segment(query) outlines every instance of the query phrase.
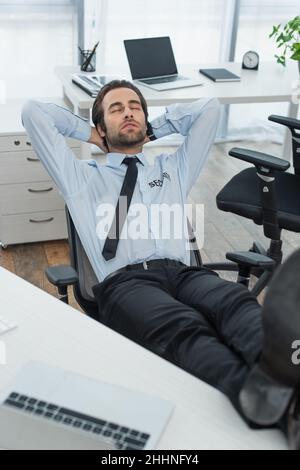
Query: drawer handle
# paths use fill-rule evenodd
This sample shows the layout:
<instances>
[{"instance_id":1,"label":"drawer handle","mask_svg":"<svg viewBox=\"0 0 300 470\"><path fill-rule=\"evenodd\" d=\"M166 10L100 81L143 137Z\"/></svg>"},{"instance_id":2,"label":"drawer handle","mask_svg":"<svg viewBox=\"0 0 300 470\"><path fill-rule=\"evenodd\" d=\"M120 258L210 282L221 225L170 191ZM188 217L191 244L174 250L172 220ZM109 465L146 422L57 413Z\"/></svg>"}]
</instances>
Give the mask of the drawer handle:
<instances>
[{"instance_id":1,"label":"drawer handle","mask_svg":"<svg viewBox=\"0 0 300 470\"><path fill-rule=\"evenodd\" d=\"M17 147L18 146L20 145L20 141L19 140L15 140L14 143Z\"/></svg>"},{"instance_id":2,"label":"drawer handle","mask_svg":"<svg viewBox=\"0 0 300 470\"><path fill-rule=\"evenodd\" d=\"M54 217L49 217L51 218L38 220L33 219L29 219L30 222L33 223L37 223L50 222L54 220Z\"/></svg>"},{"instance_id":3,"label":"drawer handle","mask_svg":"<svg viewBox=\"0 0 300 470\"><path fill-rule=\"evenodd\" d=\"M27 161L32 162L40 161L40 159L39 158L35 158L27 157Z\"/></svg>"},{"instance_id":4,"label":"drawer handle","mask_svg":"<svg viewBox=\"0 0 300 470\"><path fill-rule=\"evenodd\" d=\"M26 145L29 146L31 146L31 142L27 141L26 140Z\"/></svg>"},{"instance_id":5,"label":"drawer handle","mask_svg":"<svg viewBox=\"0 0 300 470\"><path fill-rule=\"evenodd\" d=\"M40 193L49 192L53 190L53 187L49 187L51 188L43 189L36 189L28 188L28 191L32 193Z\"/></svg>"}]
</instances>

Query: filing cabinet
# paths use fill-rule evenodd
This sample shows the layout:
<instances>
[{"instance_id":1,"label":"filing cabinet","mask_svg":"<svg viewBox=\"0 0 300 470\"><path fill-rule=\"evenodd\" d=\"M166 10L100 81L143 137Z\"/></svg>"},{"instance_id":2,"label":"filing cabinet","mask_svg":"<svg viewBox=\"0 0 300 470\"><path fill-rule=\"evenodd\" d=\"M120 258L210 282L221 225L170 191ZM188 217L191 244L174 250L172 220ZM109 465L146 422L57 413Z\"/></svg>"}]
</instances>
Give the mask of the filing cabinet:
<instances>
[{"instance_id":1,"label":"filing cabinet","mask_svg":"<svg viewBox=\"0 0 300 470\"><path fill-rule=\"evenodd\" d=\"M34 151L30 141L24 130L18 129L18 132L1 132L0 124L0 243L2 247L12 244L24 243L67 238L67 234L64 205L64 201L57 188L44 168L38 156ZM80 149L80 142L68 138L68 143L75 154L79 157ZM1 105L0 114L4 111Z\"/></svg>"}]
</instances>

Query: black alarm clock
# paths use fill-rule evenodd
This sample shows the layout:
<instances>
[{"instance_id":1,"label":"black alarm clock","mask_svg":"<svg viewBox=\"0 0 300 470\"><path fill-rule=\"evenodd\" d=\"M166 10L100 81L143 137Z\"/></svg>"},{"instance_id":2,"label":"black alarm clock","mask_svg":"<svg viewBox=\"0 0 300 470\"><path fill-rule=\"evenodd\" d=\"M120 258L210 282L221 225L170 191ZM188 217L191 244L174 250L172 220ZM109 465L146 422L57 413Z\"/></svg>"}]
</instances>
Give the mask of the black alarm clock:
<instances>
[{"instance_id":1,"label":"black alarm clock","mask_svg":"<svg viewBox=\"0 0 300 470\"><path fill-rule=\"evenodd\" d=\"M259 56L257 52L253 51L249 51L245 53L243 57L242 66L243 69L252 70L258 70L259 60Z\"/></svg>"}]
</instances>

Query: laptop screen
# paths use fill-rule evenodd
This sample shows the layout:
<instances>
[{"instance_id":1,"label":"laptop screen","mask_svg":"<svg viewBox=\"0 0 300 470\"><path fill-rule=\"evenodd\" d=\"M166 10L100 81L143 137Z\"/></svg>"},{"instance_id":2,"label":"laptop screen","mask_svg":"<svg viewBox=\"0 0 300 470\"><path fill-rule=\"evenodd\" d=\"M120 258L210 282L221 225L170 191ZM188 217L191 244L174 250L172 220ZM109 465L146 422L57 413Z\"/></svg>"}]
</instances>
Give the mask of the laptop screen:
<instances>
[{"instance_id":1,"label":"laptop screen","mask_svg":"<svg viewBox=\"0 0 300 470\"><path fill-rule=\"evenodd\" d=\"M126 40L124 42L126 52L132 77L134 79L148 78L169 75L178 74L170 39L169 37L158 37L156 38L149 38Z\"/></svg>"}]
</instances>

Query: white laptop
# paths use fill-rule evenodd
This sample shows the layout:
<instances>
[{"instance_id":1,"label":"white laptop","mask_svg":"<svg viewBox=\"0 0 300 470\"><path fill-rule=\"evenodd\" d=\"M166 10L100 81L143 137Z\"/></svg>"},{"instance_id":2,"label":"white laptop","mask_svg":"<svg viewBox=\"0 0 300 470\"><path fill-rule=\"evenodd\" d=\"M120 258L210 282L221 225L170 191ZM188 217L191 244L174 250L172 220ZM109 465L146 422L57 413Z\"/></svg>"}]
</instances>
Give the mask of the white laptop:
<instances>
[{"instance_id":1,"label":"white laptop","mask_svg":"<svg viewBox=\"0 0 300 470\"><path fill-rule=\"evenodd\" d=\"M9 449L81 449L117 449L124 450L130 449L139 450L155 448L173 410L173 405L165 400L120 386L94 380L77 374L36 362L30 362L19 374L10 386L0 394L0 448Z\"/></svg>"},{"instance_id":2,"label":"white laptop","mask_svg":"<svg viewBox=\"0 0 300 470\"><path fill-rule=\"evenodd\" d=\"M157 37L153 38L148 38L124 40L124 44L131 73L133 80L140 84L147 86L155 90L160 91L203 85L200 80L193 80L187 77L182 76L178 74L177 68L170 39L169 37Z\"/></svg>"}]
</instances>

